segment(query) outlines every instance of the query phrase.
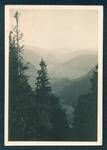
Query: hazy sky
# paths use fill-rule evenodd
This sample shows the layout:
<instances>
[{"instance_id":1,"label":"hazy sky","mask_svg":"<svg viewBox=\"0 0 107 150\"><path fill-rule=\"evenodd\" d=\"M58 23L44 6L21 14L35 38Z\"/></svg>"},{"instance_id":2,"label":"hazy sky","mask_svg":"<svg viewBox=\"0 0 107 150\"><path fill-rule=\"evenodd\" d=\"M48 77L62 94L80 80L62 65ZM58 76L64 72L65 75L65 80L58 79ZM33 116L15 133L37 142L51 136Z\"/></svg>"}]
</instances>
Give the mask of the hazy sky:
<instances>
[{"instance_id":1,"label":"hazy sky","mask_svg":"<svg viewBox=\"0 0 107 150\"><path fill-rule=\"evenodd\" d=\"M98 11L96 10L78 10L62 9L58 10L52 9L31 9L27 10L23 9L20 9L21 16L20 17L20 29L23 33L24 35L23 40L24 38L24 43L25 45L34 46L41 47L39 48L51 49L64 48L62 49L86 50L84 49L92 50L96 51L98 47ZM10 26L14 25L15 23L14 14L16 10L17 9L11 9L10 12Z\"/></svg>"}]
</instances>

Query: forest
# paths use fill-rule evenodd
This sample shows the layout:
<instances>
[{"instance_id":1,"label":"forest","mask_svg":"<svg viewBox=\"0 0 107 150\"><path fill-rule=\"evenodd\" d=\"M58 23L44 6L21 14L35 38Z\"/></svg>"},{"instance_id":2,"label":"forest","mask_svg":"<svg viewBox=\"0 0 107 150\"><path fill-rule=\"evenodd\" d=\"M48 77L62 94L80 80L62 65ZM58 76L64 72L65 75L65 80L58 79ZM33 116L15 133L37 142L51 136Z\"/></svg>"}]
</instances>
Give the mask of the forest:
<instances>
[{"instance_id":1,"label":"forest","mask_svg":"<svg viewBox=\"0 0 107 150\"><path fill-rule=\"evenodd\" d=\"M70 106L74 108L73 116L68 117L73 119L71 121L72 127L70 124L67 115L66 110L62 104L62 97L53 91L53 87L50 80L50 76L48 72L48 65L44 58L40 58L39 67L35 73L35 78L34 87L33 89L29 83L29 77L26 73L29 67L29 62L25 62L23 56L23 52L25 51L25 47L22 43L23 35L19 28L19 14L17 10L14 17L16 24L10 32L9 35L9 140L12 141L97 141L97 74L98 66L97 64L92 68L91 73L91 78L89 79L90 85L88 92L83 94L79 95L76 102L70 104ZM69 93L74 92L72 88L68 87L68 90L66 87L67 92L69 92L68 100L73 99L73 95L71 98ZM63 97L66 96L63 92ZM85 79L84 82L85 85Z\"/></svg>"}]
</instances>

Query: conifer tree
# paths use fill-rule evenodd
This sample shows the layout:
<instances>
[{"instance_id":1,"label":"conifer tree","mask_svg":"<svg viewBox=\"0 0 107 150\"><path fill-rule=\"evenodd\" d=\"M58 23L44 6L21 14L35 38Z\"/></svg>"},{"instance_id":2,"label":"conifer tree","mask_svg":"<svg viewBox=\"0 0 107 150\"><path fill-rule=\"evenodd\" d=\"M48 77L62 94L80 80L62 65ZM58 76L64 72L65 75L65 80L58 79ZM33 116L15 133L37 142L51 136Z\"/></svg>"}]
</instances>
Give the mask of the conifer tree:
<instances>
[{"instance_id":1,"label":"conifer tree","mask_svg":"<svg viewBox=\"0 0 107 150\"><path fill-rule=\"evenodd\" d=\"M65 115L65 113L62 109L60 103L60 99L52 93L52 90L49 81L49 79L47 71L47 66L42 58L40 64L40 68L37 73L36 83L36 87L35 91L36 95L35 109L36 115L35 122L36 120L36 128L38 132L38 139L53 140L61 140L61 138L64 139L66 135L65 134L65 129L66 131L68 127ZM60 121L59 119L60 116Z\"/></svg>"},{"instance_id":2,"label":"conifer tree","mask_svg":"<svg viewBox=\"0 0 107 150\"><path fill-rule=\"evenodd\" d=\"M31 97L32 92L30 87L27 82L27 78L24 73L27 68L27 67L23 62L22 51L24 50L24 46L21 43L22 38L23 36L19 29L19 14L17 11L14 16L16 21L16 26L14 27L13 28L9 35L9 134L9 138L13 140L14 139L19 139L25 136L26 132L28 116L28 114L27 112L29 108L28 108L30 104L29 103L29 97Z\"/></svg>"},{"instance_id":3,"label":"conifer tree","mask_svg":"<svg viewBox=\"0 0 107 150\"><path fill-rule=\"evenodd\" d=\"M44 96L45 94L45 96L50 94L51 93L51 89L48 76L47 70L46 66L47 68L47 66L44 61L45 60L41 59L40 66L40 70L38 70L37 74L38 72L38 75L36 79L36 84L35 82L36 86L36 94L40 96Z\"/></svg>"},{"instance_id":4,"label":"conifer tree","mask_svg":"<svg viewBox=\"0 0 107 150\"><path fill-rule=\"evenodd\" d=\"M37 73L37 76L35 84L36 86L35 91L36 105L35 103L36 109L35 107L36 116L35 121L36 119L36 128L38 132L38 138L43 138L49 136L49 133L52 128L51 118L50 109L51 109L50 104L50 99L51 89L48 76L47 70L47 66L42 58L39 65L40 67L40 68Z\"/></svg>"},{"instance_id":5,"label":"conifer tree","mask_svg":"<svg viewBox=\"0 0 107 150\"><path fill-rule=\"evenodd\" d=\"M90 78L91 86L89 93L87 95L83 95L80 97L76 108L74 120L74 126L73 131L74 129L74 134L75 140L82 140L86 141L97 140L97 80L98 82L97 77L97 66L96 66L93 71L92 76L91 80Z\"/></svg>"}]
</instances>

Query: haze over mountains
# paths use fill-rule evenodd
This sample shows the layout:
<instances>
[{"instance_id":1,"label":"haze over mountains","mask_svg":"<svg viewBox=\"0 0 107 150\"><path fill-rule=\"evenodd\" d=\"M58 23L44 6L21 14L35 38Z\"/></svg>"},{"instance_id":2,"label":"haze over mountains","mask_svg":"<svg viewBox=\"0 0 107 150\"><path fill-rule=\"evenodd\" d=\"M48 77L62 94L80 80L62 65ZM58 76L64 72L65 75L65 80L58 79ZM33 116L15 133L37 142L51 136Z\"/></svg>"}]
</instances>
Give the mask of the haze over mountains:
<instances>
[{"instance_id":1,"label":"haze over mountains","mask_svg":"<svg viewBox=\"0 0 107 150\"><path fill-rule=\"evenodd\" d=\"M28 71L29 76L35 69L35 72L39 65L40 60L42 57L48 66L48 72L51 79L51 80L55 78L66 78L71 80L72 79L77 78L83 75L84 75L94 67L97 63L97 55L96 51L83 50L79 51L71 50L70 49L66 51L66 50L62 48L61 50L57 50L57 51L53 49L49 50L42 49L37 47L25 47L25 50L23 55L25 60L26 61L30 63Z\"/></svg>"},{"instance_id":2,"label":"haze over mountains","mask_svg":"<svg viewBox=\"0 0 107 150\"><path fill-rule=\"evenodd\" d=\"M39 67L39 65L41 58L43 58L47 65L47 67L51 84L53 92L59 96L61 100L61 104L62 106L65 110L70 127L72 128L73 118L75 109L74 108L77 103L80 96L88 93L91 86L90 80L92 76L93 70L97 64L97 52L95 51L84 50L78 51L67 49L67 51L63 48L56 52L56 50L52 49L51 50L47 50L36 47L25 47L24 53L23 56L25 63L29 61L29 67L25 73L28 75L28 81L32 88L34 89L35 87L36 73Z\"/></svg>"}]
</instances>

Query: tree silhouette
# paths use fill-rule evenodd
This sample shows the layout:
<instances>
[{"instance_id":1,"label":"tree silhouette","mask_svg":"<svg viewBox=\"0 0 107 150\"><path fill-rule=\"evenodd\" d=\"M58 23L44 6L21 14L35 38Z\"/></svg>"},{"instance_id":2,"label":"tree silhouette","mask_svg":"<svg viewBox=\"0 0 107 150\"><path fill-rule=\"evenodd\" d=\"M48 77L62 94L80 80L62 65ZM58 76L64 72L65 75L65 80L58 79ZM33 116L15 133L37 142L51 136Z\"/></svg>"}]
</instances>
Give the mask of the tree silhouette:
<instances>
[{"instance_id":1,"label":"tree silhouette","mask_svg":"<svg viewBox=\"0 0 107 150\"><path fill-rule=\"evenodd\" d=\"M39 96L44 96L45 94L45 96L50 94L51 90L51 89L48 76L47 69L46 68L47 66L43 60L44 59L41 59L40 66L40 70L38 70L37 74L38 72L38 77L36 79L36 84L35 82L36 86L36 94Z\"/></svg>"},{"instance_id":2,"label":"tree silhouette","mask_svg":"<svg viewBox=\"0 0 107 150\"><path fill-rule=\"evenodd\" d=\"M51 110L50 103L50 99L51 89L48 76L47 70L47 66L42 58L39 65L40 67L40 68L37 72L37 76L35 84L36 85L35 92L35 98L36 102L35 107L36 119L35 117L36 123L36 128L38 132L38 139L41 138L43 138L49 136L50 131L52 128L51 117L50 108Z\"/></svg>"},{"instance_id":3,"label":"tree silhouette","mask_svg":"<svg viewBox=\"0 0 107 150\"><path fill-rule=\"evenodd\" d=\"M31 100L33 94L32 93L31 87L29 85L27 81L27 78L24 73L27 68L27 67L23 62L22 51L24 50L24 46L21 43L22 38L23 36L19 29L19 14L17 11L14 16L16 21L16 25L15 28L14 26L12 31L10 31L9 38L9 139L13 140L17 139L18 140L25 137L27 133L26 129L27 127L27 121L29 116L27 112L29 112L29 105L30 107L29 97Z\"/></svg>"},{"instance_id":4,"label":"tree silhouette","mask_svg":"<svg viewBox=\"0 0 107 150\"><path fill-rule=\"evenodd\" d=\"M47 66L43 59L41 59L40 64L40 68L37 73L38 74L36 79L36 83L35 94L36 92L35 100L35 104L36 128L38 132L38 139L53 140L61 140L62 137L64 139L66 135L65 135L62 133L66 132L65 131L68 127L65 115L65 113L62 109L60 103L60 99L52 93L52 90L49 81L49 79L47 71ZM59 119L60 116L60 121ZM63 136L61 135L63 134Z\"/></svg>"},{"instance_id":5,"label":"tree silhouette","mask_svg":"<svg viewBox=\"0 0 107 150\"><path fill-rule=\"evenodd\" d=\"M96 66L93 71L92 76L91 80L90 78L91 86L89 93L86 95L82 95L79 99L78 105L77 105L75 113L74 124L74 129L73 127L74 133L74 139L77 140L81 140L88 141L93 140L91 141L95 140L96 142L97 138L97 66Z\"/></svg>"}]
</instances>

